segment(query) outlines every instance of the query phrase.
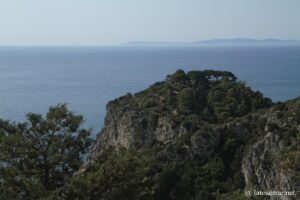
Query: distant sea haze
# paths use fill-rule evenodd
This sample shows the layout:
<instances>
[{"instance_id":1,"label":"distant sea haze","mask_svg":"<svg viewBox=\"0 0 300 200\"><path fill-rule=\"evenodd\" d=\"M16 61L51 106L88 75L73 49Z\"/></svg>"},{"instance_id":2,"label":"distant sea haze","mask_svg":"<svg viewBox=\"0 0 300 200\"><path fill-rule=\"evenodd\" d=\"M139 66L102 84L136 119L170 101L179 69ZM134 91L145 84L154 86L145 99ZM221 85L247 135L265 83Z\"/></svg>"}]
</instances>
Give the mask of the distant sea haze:
<instances>
[{"instance_id":1,"label":"distant sea haze","mask_svg":"<svg viewBox=\"0 0 300 200\"><path fill-rule=\"evenodd\" d=\"M27 112L45 113L49 106L64 102L68 103L71 110L84 115L86 121L84 127L93 127L93 132L97 133L103 125L105 113L105 106L108 101L130 92L133 93L146 88L154 82L164 80L165 76L180 68L186 70L202 70L207 69L228 70L234 73L240 80L244 81L255 90L259 90L266 96L270 97L275 101L282 101L300 96L300 46L296 45L250 46L206 46L190 45L156 46L123 45L111 47L0 47L0 118L16 121L23 121Z\"/></svg>"}]
</instances>

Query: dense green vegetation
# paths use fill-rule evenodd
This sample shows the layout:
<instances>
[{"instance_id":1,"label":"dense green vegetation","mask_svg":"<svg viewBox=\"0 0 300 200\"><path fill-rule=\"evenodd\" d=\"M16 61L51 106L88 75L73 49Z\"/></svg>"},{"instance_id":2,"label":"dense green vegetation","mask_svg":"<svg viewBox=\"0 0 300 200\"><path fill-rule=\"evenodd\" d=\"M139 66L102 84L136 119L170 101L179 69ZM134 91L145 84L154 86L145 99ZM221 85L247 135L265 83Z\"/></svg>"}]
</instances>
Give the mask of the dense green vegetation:
<instances>
[{"instance_id":1,"label":"dense green vegetation","mask_svg":"<svg viewBox=\"0 0 300 200\"><path fill-rule=\"evenodd\" d=\"M66 105L62 104L54 107L50 107L46 117L38 114L30 113L27 116L27 122L16 124L0 120L0 199L37 199L47 196L54 190L63 186L67 178L73 175L83 163L83 156L88 150L91 143L89 136L89 131L84 129L78 129L83 120L82 116L76 115L68 110Z\"/></svg>"},{"instance_id":2,"label":"dense green vegetation","mask_svg":"<svg viewBox=\"0 0 300 200\"><path fill-rule=\"evenodd\" d=\"M113 101L109 104L122 105L128 105L132 108L155 115L155 114L164 115L174 120L174 125L180 125L182 121L192 128L204 123L215 124L222 123L247 114L258 109L270 107L273 103L270 99L266 98L259 92L254 92L242 82L237 81L237 79L232 73L225 71L216 71L212 70L200 71L191 71L186 73L182 70L178 70L173 75L168 75L166 80L162 82L158 82L151 86L147 89L134 95L129 94Z\"/></svg>"},{"instance_id":3,"label":"dense green vegetation","mask_svg":"<svg viewBox=\"0 0 300 200\"><path fill-rule=\"evenodd\" d=\"M275 124L268 123L263 114L266 109L274 105L270 99L266 98L259 92L254 92L230 72L209 70L205 71L191 71L186 74L183 70L179 70L173 74L168 76L165 81L156 83L147 89L134 95L129 94L110 102L109 105L120 106L148 113L154 125L158 116L166 116L173 122L173 126L186 128L186 134L178 136L174 141L166 143L158 142L138 149L110 148L96 160L91 161L83 165L84 156L89 150L91 143L88 130L79 128L83 120L82 116L69 112L65 104L51 107L45 117L33 113L27 114L27 122L16 124L0 120L0 199L72 199L137 200L166 200L170 199L191 200L208 200L212 199L239 200L247 199L244 195L245 180L241 171L241 165L244 154L249 146L262 137L265 127L275 130L280 128ZM278 156L270 161L300 172L299 166L300 132L291 126L284 130L287 134L281 136L288 145ZM300 103L294 102L277 104L271 108L275 110L278 120L284 120L292 116L294 125L300 125ZM266 159L266 168L271 166Z\"/></svg>"}]
</instances>

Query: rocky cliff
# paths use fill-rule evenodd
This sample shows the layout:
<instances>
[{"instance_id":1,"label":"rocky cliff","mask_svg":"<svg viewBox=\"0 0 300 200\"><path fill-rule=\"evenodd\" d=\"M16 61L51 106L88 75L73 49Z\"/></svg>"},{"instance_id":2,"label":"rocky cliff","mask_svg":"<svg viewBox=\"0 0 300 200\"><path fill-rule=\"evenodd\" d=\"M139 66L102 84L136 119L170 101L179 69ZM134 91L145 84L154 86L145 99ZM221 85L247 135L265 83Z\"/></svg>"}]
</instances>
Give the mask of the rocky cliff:
<instances>
[{"instance_id":1,"label":"rocky cliff","mask_svg":"<svg viewBox=\"0 0 300 200\"><path fill-rule=\"evenodd\" d=\"M152 175L146 174L143 179L151 181L147 185L156 199L241 199L245 198L244 190L252 192L252 198L273 199L296 199L300 197L296 195L300 188L300 99L275 104L258 92L253 91L242 82L238 81L232 73L208 70L204 71L193 71L186 73L179 69L175 74L167 76L166 80L155 84L146 90L133 95L129 94L108 103L104 128L98 135L92 150L91 163L105 162L106 154L110 149L142 152L143 157L146 151L151 151L146 160L151 158L160 163L155 169L151 168L152 164L147 165ZM191 186L182 191L174 186L163 198L159 196L162 191L154 186L161 171L155 172L157 167L163 171L165 165L175 169L176 180L183 185L187 183ZM295 191L292 195L253 196L253 190L262 191ZM177 197L181 192L185 192L185 197ZM167 156L161 159L161 155ZM186 176L190 177L187 182Z\"/></svg>"},{"instance_id":2,"label":"rocky cliff","mask_svg":"<svg viewBox=\"0 0 300 200\"><path fill-rule=\"evenodd\" d=\"M128 94L112 101L107 104L107 112L104 127L98 137L93 149L93 159L95 158L110 146L130 148L137 148L149 145L155 142L169 142L190 131L188 126L197 126L191 128L196 130L202 124L219 124L234 118L239 117L259 108L268 107L271 105L271 101L263 96L258 92L254 92L249 88L240 82L236 82L236 77L229 72L215 71L211 70L203 71L192 71L186 74L181 70L178 71L172 75L167 76L165 81L156 83L146 90L138 93L134 95Z\"/></svg>"},{"instance_id":3,"label":"rocky cliff","mask_svg":"<svg viewBox=\"0 0 300 200\"><path fill-rule=\"evenodd\" d=\"M242 171L244 175L247 189L259 188L264 191L292 191L299 195L300 187L300 165L299 161L300 151L300 140L299 136L300 128L299 118L300 114L300 98L275 106L263 112L260 117L260 120L265 120L266 124L260 138L246 150L242 165ZM294 196L270 196L270 199L298 199Z\"/></svg>"},{"instance_id":4,"label":"rocky cliff","mask_svg":"<svg viewBox=\"0 0 300 200\"><path fill-rule=\"evenodd\" d=\"M138 148L151 145L154 142L160 141L166 143L169 141L176 139L178 135L184 134L187 131L182 127L174 127L170 121L166 116L160 116L159 114L151 113L147 113L140 111L130 110L130 105L116 106L112 104L107 104L107 112L105 120L105 125L101 133L99 134L93 149L93 158L96 158L108 148L111 146L118 147L125 147L126 149L133 148L137 149Z\"/></svg>"}]
</instances>

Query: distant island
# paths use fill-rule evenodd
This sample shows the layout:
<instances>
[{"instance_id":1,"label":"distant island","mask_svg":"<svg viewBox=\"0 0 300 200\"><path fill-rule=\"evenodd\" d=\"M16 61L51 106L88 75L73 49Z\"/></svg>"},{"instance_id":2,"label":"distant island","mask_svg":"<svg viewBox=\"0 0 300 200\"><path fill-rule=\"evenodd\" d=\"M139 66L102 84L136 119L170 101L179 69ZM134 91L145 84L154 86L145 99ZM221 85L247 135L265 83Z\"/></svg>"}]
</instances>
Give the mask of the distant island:
<instances>
[{"instance_id":1,"label":"distant island","mask_svg":"<svg viewBox=\"0 0 300 200\"><path fill-rule=\"evenodd\" d=\"M165 41L157 42L136 41L133 41L125 43L125 45L300 45L300 40L286 39L285 40L281 39L275 39L271 38L265 39L261 39L241 38L233 38L229 39L218 39L206 40L202 40L191 42L163 42Z\"/></svg>"}]
</instances>

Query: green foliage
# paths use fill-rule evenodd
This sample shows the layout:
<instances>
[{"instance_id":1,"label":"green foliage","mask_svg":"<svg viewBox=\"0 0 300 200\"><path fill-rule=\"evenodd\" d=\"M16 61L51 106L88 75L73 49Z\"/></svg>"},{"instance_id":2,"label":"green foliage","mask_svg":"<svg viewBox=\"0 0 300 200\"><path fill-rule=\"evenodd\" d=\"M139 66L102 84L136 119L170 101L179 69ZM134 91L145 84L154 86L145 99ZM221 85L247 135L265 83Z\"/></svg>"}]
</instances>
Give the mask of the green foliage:
<instances>
[{"instance_id":1,"label":"green foliage","mask_svg":"<svg viewBox=\"0 0 300 200\"><path fill-rule=\"evenodd\" d=\"M241 190L237 190L233 192L227 194L219 195L219 199L226 200L246 200L250 198L248 197L246 197L244 193L245 192Z\"/></svg>"},{"instance_id":2,"label":"green foliage","mask_svg":"<svg viewBox=\"0 0 300 200\"><path fill-rule=\"evenodd\" d=\"M180 69L176 71L173 75L169 76L169 79L174 83L186 84L187 83L189 78L187 76L183 70Z\"/></svg>"},{"instance_id":3,"label":"green foliage","mask_svg":"<svg viewBox=\"0 0 300 200\"><path fill-rule=\"evenodd\" d=\"M275 109L279 111L284 111L286 109L286 105L284 103L280 102L279 102L275 105Z\"/></svg>"},{"instance_id":4,"label":"green foliage","mask_svg":"<svg viewBox=\"0 0 300 200\"><path fill-rule=\"evenodd\" d=\"M284 129L262 117L258 109L268 108L273 105L270 99L266 98L259 92L254 92L230 72L209 70L184 72L183 70L178 70L164 81L155 83L147 89L136 94L129 94L109 102L108 106L113 106L122 109L121 114L129 110L141 117L140 123L144 130L155 130L160 124L159 118L163 116L170 125L170 129L183 130L174 141L162 142L155 141L150 145L141 147L137 150L125 149L119 147L108 149L96 160L91 161L83 165L83 158L88 151L91 143L88 130L80 129L83 118L69 111L64 104L50 108L46 116L29 113L26 122L16 124L0 120L0 199L69 199L73 199L138 200L182 200L199 199L203 200L226 199L245 200L243 192L245 185L244 177L241 171L241 165L245 151L263 134L266 124L270 130L285 131L282 136L286 146L276 160L279 164L295 171L298 171L300 138L298 130L291 127ZM300 121L297 109L287 112L291 108L285 103L279 104L274 108L277 113L277 117L284 121L287 116L293 119L291 123ZM274 158L271 154L262 165L266 170L275 164Z\"/></svg>"},{"instance_id":5,"label":"green foliage","mask_svg":"<svg viewBox=\"0 0 300 200\"><path fill-rule=\"evenodd\" d=\"M57 196L62 196L66 199L139 199L163 200L180 199L184 200L195 199L200 196L204 200L213 198L216 191L220 188L224 187L225 183L221 180L224 173L224 169L221 158L216 157L202 167L199 167L196 161L191 162L190 159L185 158L186 154L178 159L169 151L154 149L144 149L138 152L137 151L115 150L109 152L100 160L95 163L84 174L71 178L63 188L55 192Z\"/></svg>"},{"instance_id":6,"label":"green foliage","mask_svg":"<svg viewBox=\"0 0 300 200\"><path fill-rule=\"evenodd\" d=\"M195 100L195 91L191 88L184 88L179 92L178 99L178 107L182 112L186 112L188 114L192 112L194 108L196 103Z\"/></svg>"},{"instance_id":7,"label":"green foliage","mask_svg":"<svg viewBox=\"0 0 300 200\"><path fill-rule=\"evenodd\" d=\"M295 113L295 122L298 124L300 124L300 110L297 110Z\"/></svg>"},{"instance_id":8,"label":"green foliage","mask_svg":"<svg viewBox=\"0 0 300 200\"><path fill-rule=\"evenodd\" d=\"M203 172L203 176L205 176L209 179L213 179L216 180L221 179L224 174L225 168L222 159L218 156L219 157L215 157L206 163L202 168Z\"/></svg>"},{"instance_id":9,"label":"green foliage","mask_svg":"<svg viewBox=\"0 0 300 200\"><path fill-rule=\"evenodd\" d=\"M87 152L91 143L89 136L89 131L84 129L78 129L83 121L82 116L74 114L68 110L65 104L60 104L54 107L50 107L46 117L38 114L30 113L27 116L27 120L25 123L13 124L7 122L1 121L0 126L0 183L1 199L37 199L60 187L64 184L66 178L72 176L79 168L83 163L83 157Z\"/></svg>"},{"instance_id":10,"label":"green foliage","mask_svg":"<svg viewBox=\"0 0 300 200\"><path fill-rule=\"evenodd\" d=\"M121 150L119 151L112 151L108 153L104 157L105 159L100 160L89 169L89 173L81 174L71 179L67 185L62 189L57 191L58 194L66 197L66 199L102 199L100 198L109 199L135 199L134 197L141 195L139 192L143 190L142 185L144 170L143 166L146 161L140 159L138 154L135 152Z\"/></svg>"},{"instance_id":11,"label":"green foliage","mask_svg":"<svg viewBox=\"0 0 300 200\"><path fill-rule=\"evenodd\" d=\"M195 114L203 121L210 123L216 123L229 121L234 118L243 116L257 109L270 107L272 103L270 99L266 98L259 92L254 92L242 82L237 82L235 77L232 73L225 71L216 71L212 70L198 71L191 71L186 73L182 70L178 70L174 74L167 76L167 79L163 82L158 82L147 89L132 96L129 101L123 97L118 100L118 102L123 102L123 105L130 105L132 108L137 107L144 112L154 113L158 113L175 119L175 124L191 114ZM171 116L175 114L177 116Z\"/></svg>"}]
</instances>

